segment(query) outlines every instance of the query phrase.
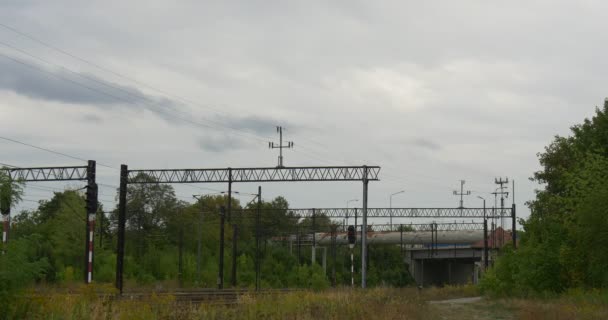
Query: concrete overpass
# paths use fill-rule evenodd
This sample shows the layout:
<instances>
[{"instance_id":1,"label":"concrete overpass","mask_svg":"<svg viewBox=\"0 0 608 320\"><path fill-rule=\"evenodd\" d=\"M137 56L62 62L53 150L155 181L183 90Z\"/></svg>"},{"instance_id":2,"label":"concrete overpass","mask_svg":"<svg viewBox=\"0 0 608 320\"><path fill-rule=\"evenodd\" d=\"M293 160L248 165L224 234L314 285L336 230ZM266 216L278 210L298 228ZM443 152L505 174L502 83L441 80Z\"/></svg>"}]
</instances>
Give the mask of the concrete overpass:
<instances>
[{"instance_id":1,"label":"concrete overpass","mask_svg":"<svg viewBox=\"0 0 608 320\"><path fill-rule=\"evenodd\" d=\"M404 245L404 261L408 264L410 273L419 286L429 286L460 285L470 283L477 284L484 267L484 232L480 230L450 230L433 232L423 231L393 232L367 232L367 245ZM493 232L488 232L488 246L490 262L497 249L513 241L511 231L506 231L499 227ZM315 233L316 245L331 246L331 233ZM336 236L336 244L344 245L348 244L347 235L339 232ZM356 242L360 245L360 238Z\"/></svg>"}]
</instances>

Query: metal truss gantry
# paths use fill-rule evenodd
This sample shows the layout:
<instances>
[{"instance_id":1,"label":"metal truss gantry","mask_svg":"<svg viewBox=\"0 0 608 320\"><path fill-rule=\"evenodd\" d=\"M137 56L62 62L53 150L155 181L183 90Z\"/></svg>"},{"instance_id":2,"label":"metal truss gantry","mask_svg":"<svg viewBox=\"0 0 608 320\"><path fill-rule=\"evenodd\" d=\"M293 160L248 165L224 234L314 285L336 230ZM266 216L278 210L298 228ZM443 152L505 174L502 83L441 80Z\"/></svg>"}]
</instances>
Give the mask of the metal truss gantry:
<instances>
[{"instance_id":1,"label":"metal truss gantry","mask_svg":"<svg viewBox=\"0 0 608 320\"><path fill-rule=\"evenodd\" d=\"M484 230L484 222L456 222L448 223L450 222L439 223L435 222L433 223L400 224L378 224L368 225L368 231L377 232L415 232L438 231L463 231ZM362 230L362 225L356 225L357 230Z\"/></svg>"},{"instance_id":2,"label":"metal truss gantry","mask_svg":"<svg viewBox=\"0 0 608 320\"><path fill-rule=\"evenodd\" d=\"M128 170L128 184L149 183L150 179L158 183L222 183L245 182L290 182L305 181L309 182L314 181L361 181L365 179L370 181L377 180L379 175L380 167L363 167L293 167L243 168L205 169L177 169L155 170Z\"/></svg>"},{"instance_id":3,"label":"metal truss gantry","mask_svg":"<svg viewBox=\"0 0 608 320\"><path fill-rule=\"evenodd\" d=\"M78 166L76 167L47 167L25 168L13 168L3 169L9 173L11 180L16 181L30 182L51 181L78 181L87 180L88 166Z\"/></svg>"},{"instance_id":4,"label":"metal truss gantry","mask_svg":"<svg viewBox=\"0 0 608 320\"><path fill-rule=\"evenodd\" d=\"M86 220L84 271L84 279L85 283L91 283L93 275L93 247L95 217L97 209L97 202L98 200L96 178L96 162L93 160L89 160L87 166L61 166L55 167L7 168L1 168L0 170L5 171L11 181L24 182L76 181L87 181L87 196L86 200L87 206L86 214L87 214ZM3 241L5 244L8 240L8 234L10 227L10 223L11 203L1 205L3 220Z\"/></svg>"},{"instance_id":5,"label":"metal truss gantry","mask_svg":"<svg viewBox=\"0 0 608 320\"><path fill-rule=\"evenodd\" d=\"M123 274L125 239L126 211L126 203L127 185L132 184L159 183L228 183L228 195L227 210L228 220L230 220L232 211L231 205L232 183L239 182L298 182L359 181L363 182L362 223L365 227L367 223L368 181L377 181L381 168L377 166L335 166L313 167L279 167L233 168L193 169L128 170L128 165L122 165L121 170L119 201L116 277L116 287L122 294L123 286ZM366 288L367 260L367 247L362 245L362 266L361 270L362 282L362 287ZM220 263L218 281L218 288L223 289L223 258L220 258ZM233 270L233 284L236 284L236 276ZM233 259L233 264L237 263Z\"/></svg>"},{"instance_id":6,"label":"metal truss gantry","mask_svg":"<svg viewBox=\"0 0 608 320\"><path fill-rule=\"evenodd\" d=\"M514 208L496 209L492 208L394 208L367 208L367 218L467 218L493 218L508 217L513 215ZM304 218L324 216L331 218L352 218L361 216L361 209L357 208L295 208L293 209L275 209L278 210L284 210L290 215L295 217ZM238 211L245 213L255 209L239 209Z\"/></svg>"},{"instance_id":7,"label":"metal truss gantry","mask_svg":"<svg viewBox=\"0 0 608 320\"><path fill-rule=\"evenodd\" d=\"M445 219L457 218L468 219L495 219L505 217L510 217L513 222L513 229L515 229L516 217L516 205L509 208L403 208L367 208L367 218L406 218L413 219L422 218ZM289 216L297 220L304 218L312 218L312 228L314 233L315 227L315 218L323 217L327 217L331 219L345 219L354 218L354 224L357 225L357 219L360 218L361 209L357 208L294 208L292 209L264 209L266 210L283 211ZM252 215L255 209L244 208L236 210L235 213L240 213L241 219ZM429 224L393 224L393 229L399 228L401 225L405 226L414 225L424 225L428 226ZM345 228L348 223L346 221L342 227ZM448 225L450 222L437 223ZM475 223L471 223L483 226L483 223ZM467 221L462 224L469 224ZM386 230L391 230L387 226Z\"/></svg>"}]
</instances>

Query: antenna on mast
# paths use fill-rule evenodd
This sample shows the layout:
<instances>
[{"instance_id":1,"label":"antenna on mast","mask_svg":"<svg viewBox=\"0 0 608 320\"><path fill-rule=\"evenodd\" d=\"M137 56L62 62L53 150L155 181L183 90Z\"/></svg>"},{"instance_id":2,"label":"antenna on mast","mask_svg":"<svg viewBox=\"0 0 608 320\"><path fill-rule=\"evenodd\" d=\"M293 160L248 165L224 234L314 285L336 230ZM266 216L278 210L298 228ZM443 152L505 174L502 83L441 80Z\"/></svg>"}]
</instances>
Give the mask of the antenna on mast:
<instances>
[{"instance_id":1,"label":"antenna on mast","mask_svg":"<svg viewBox=\"0 0 608 320\"><path fill-rule=\"evenodd\" d=\"M269 149L279 149L278 166L276 167L280 168L284 168L283 159L283 149L290 149L294 147L294 143L291 141L287 141L286 144L283 144L283 129L281 126L277 126L276 129L279 134L279 144L275 144L274 142L269 142Z\"/></svg>"}]
</instances>

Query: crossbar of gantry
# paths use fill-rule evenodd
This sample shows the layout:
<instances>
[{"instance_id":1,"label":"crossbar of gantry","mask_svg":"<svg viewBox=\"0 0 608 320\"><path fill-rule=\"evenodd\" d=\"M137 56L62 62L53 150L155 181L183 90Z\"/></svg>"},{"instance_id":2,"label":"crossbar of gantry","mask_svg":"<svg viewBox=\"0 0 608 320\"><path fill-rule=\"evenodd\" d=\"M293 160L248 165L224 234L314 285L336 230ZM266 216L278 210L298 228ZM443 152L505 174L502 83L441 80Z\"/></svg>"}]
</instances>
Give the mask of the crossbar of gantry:
<instances>
[{"instance_id":1,"label":"crossbar of gantry","mask_svg":"<svg viewBox=\"0 0 608 320\"><path fill-rule=\"evenodd\" d=\"M231 215L231 197L232 183L243 182L320 182L343 181L363 181L363 200L362 217L363 225L367 224L367 209L368 187L369 181L377 181L381 167L377 166L335 166L313 167L276 167L185 169L166 169L128 170L127 165L122 165L119 198L119 211L116 274L116 286L122 294L123 286L123 273L126 215L126 199L127 185L132 184L159 183L228 183L228 200L227 206L228 220ZM366 260L367 250L366 246L362 246L362 287L366 288ZM223 285L223 268L219 267L220 275L218 281L220 289Z\"/></svg>"},{"instance_id":2,"label":"crossbar of gantry","mask_svg":"<svg viewBox=\"0 0 608 320\"><path fill-rule=\"evenodd\" d=\"M484 223L466 222L455 222L453 223L428 223L406 224L378 224L368 225L368 230L375 232L401 232L399 231L408 232L435 231L461 231L484 230ZM362 225L356 225L357 230L362 230Z\"/></svg>"},{"instance_id":3,"label":"crossbar of gantry","mask_svg":"<svg viewBox=\"0 0 608 320\"><path fill-rule=\"evenodd\" d=\"M367 226L368 232L414 232L437 231L461 231L484 230L484 223L468 222L448 222L444 223L426 223L404 224L371 224ZM331 232L331 228L316 229L314 232L329 233ZM342 233L347 232L347 229L338 226L335 232ZM362 225L357 225L355 230L362 231ZM290 235L294 233L290 231L286 231L281 234ZM312 233L314 231L308 230Z\"/></svg>"},{"instance_id":4,"label":"crossbar of gantry","mask_svg":"<svg viewBox=\"0 0 608 320\"><path fill-rule=\"evenodd\" d=\"M340 167L292 167L234 168L212 169L172 169L150 170L128 170L128 184L149 183L149 181L141 178L145 176L150 177L156 183L222 183L245 182L266 182L343 181L361 181L365 179L369 181L377 180L381 168L376 166Z\"/></svg>"},{"instance_id":5,"label":"crossbar of gantry","mask_svg":"<svg viewBox=\"0 0 608 320\"><path fill-rule=\"evenodd\" d=\"M43 182L66 181L87 181L87 188L94 188L96 191L87 193L87 202L93 202L96 204L98 200L96 180L96 161L90 159L87 166L62 166L30 167L26 168L22 167L0 168L0 169L6 173L11 181L26 182ZM93 278L93 238L96 209L93 208L87 211L85 234L84 283L91 283ZM11 204L2 206L3 226L2 242L7 242L10 225L10 220Z\"/></svg>"},{"instance_id":6,"label":"crossbar of gantry","mask_svg":"<svg viewBox=\"0 0 608 320\"><path fill-rule=\"evenodd\" d=\"M8 172L10 179L14 181L29 182L54 181L78 181L87 180L88 166L66 166L64 167L43 167L21 168L4 168L1 170Z\"/></svg>"},{"instance_id":7,"label":"crossbar of gantry","mask_svg":"<svg viewBox=\"0 0 608 320\"><path fill-rule=\"evenodd\" d=\"M490 218L511 217L514 208L495 209L491 208L397 208L367 208L367 215L368 218L448 218ZM293 209L265 209L265 211L272 210L281 210L295 217L305 218L325 216L331 218L352 218L361 216L361 209L357 208L295 208ZM236 209L235 212L246 212L255 210L255 209Z\"/></svg>"}]
</instances>

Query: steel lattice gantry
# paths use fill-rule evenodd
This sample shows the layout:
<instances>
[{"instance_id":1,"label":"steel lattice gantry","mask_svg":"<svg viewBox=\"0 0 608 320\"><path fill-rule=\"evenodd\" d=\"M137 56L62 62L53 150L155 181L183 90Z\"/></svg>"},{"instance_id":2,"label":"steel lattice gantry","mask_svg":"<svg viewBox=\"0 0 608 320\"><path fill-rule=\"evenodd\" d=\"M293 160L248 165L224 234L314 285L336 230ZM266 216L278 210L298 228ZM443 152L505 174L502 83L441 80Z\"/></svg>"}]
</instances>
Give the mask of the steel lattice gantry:
<instances>
[{"instance_id":1,"label":"steel lattice gantry","mask_svg":"<svg viewBox=\"0 0 608 320\"><path fill-rule=\"evenodd\" d=\"M367 220L368 185L369 181L377 181L381 168L377 166L336 166L314 167L275 167L241 168L188 169L135 170L128 170L127 165L121 165L121 171L119 205L116 277L116 286L122 293L123 285L123 274L126 216L126 196L128 184L161 183L228 183L228 199L231 199L232 183L237 182L305 182L338 181L363 181L363 194L362 223L365 227ZM366 287L366 247L365 244L362 248L362 287ZM219 267L219 288L223 288L223 268ZM227 204L228 220L230 220L232 209L230 200ZM220 256L220 265L223 259Z\"/></svg>"},{"instance_id":2,"label":"steel lattice gantry","mask_svg":"<svg viewBox=\"0 0 608 320\"><path fill-rule=\"evenodd\" d=\"M15 168L3 169L9 173L11 179L15 181L29 182L52 181L78 181L87 180L88 166L77 166L75 167L47 167L25 168Z\"/></svg>"},{"instance_id":3,"label":"steel lattice gantry","mask_svg":"<svg viewBox=\"0 0 608 320\"><path fill-rule=\"evenodd\" d=\"M89 160L87 166L59 166L55 167L7 168L0 169L6 173L11 181L24 182L74 181L87 181L87 201L86 220L84 274L85 283L91 283L93 275L93 251L94 227L97 209L98 200L96 178L96 162L93 160ZM1 203L0 207L3 219L3 243L8 242L8 234L10 227L10 223L11 203Z\"/></svg>"},{"instance_id":4,"label":"steel lattice gantry","mask_svg":"<svg viewBox=\"0 0 608 320\"><path fill-rule=\"evenodd\" d=\"M380 167L303 167L239 168L209 169L189 169L145 170L128 170L128 184L147 183L151 180L157 183L222 183L245 182L273 182L322 181L362 181L366 179L370 181L378 179Z\"/></svg>"},{"instance_id":5,"label":"steel lattice gantry","mask_svg":"<svg viewBox=\"0 0 608 320\"><path fill-rule=\"evenodd\" d=\"M489 208L485 209L483 208L367 208L367 218L387 218L391 217L396 218L487 218L512 217L514 209L512 208L497 209ZM287 213L296 217L304 218L314 216L326 216L330 218L347 218L360 217L361 213L359 208L296 208L286 210ZM241 211L247 211L251 209L241 209Z\"/></svg>"},{"instance_id":6,"label":"steel lattice gantry","mask_svg":"<svg viewBox=\"0 0 608 320\"><path fill-rule=\"evenodd\" d=\"M454 222L452 223L427 223L405 224L380 224L368 225L368 230L375 232L413 232L436 231L461 231L484 230L484 223L468 222ZM356 225L357 230L361 230L362 226L360 225Z\"/></svg>"}]
</instances>

